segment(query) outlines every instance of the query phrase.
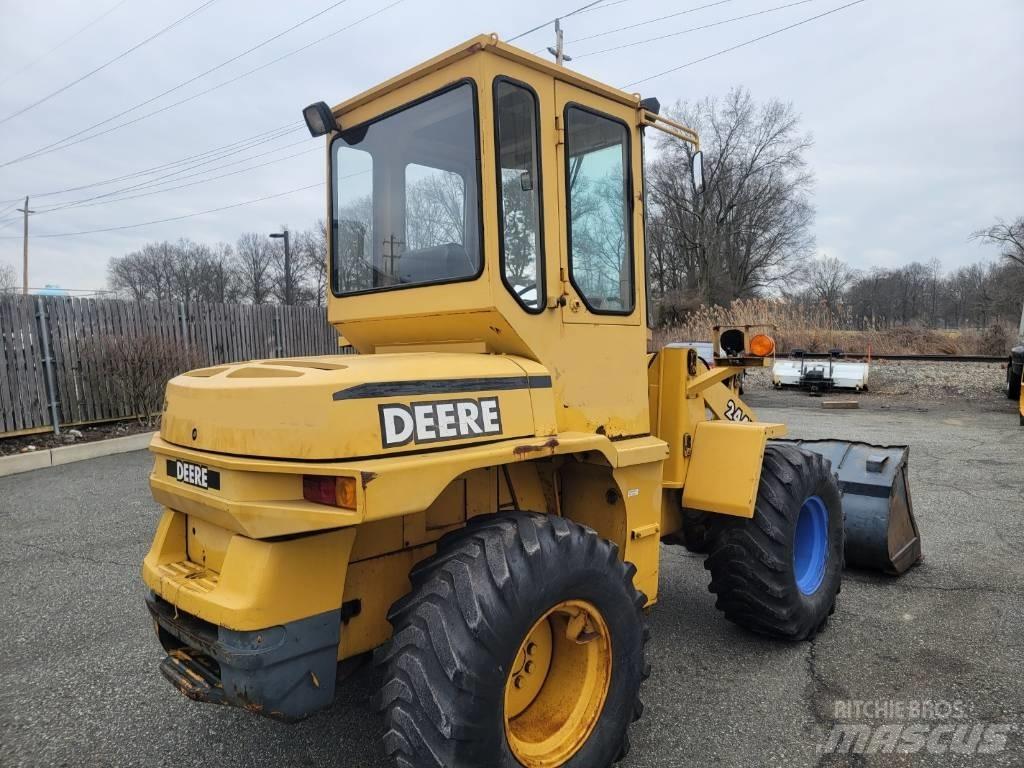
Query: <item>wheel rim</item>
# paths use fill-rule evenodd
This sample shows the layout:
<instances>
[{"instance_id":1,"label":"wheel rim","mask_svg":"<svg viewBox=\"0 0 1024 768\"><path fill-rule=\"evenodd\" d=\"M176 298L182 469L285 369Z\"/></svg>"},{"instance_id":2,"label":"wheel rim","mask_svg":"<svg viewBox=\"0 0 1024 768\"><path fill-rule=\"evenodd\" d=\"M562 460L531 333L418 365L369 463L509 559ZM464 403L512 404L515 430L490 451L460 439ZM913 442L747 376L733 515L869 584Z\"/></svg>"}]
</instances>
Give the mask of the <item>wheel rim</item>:
<instances>
[{"instance_id":1,"label":"wheel rim","mask_svg":"<svg viewBox=\"0 0 1024 768\"><path fill-rule=\"evenodd\" d=\"M522 642L506 683L504 720L507 739L513 754L525 768L550 768L563 765L580 749L590 736L603 710L611 678L612 654L610 634L600 612L589 602L578 600L562 601L545 613L535 624Z\"/></svg>"},{"instance_id":2,"label":"wheel rim","mask_svg":"<svg viewBox=\"0 0 1024 768\"><path fill-rule=\"evenodd\" d=\"M815 593L823 581L828 552L829 535L828 524L829 517L827 508L820 496L812 496L803 503L798 517L794 540L793 561L796 584L801 593L808 595Z\"/></svg>"}]
</instances>

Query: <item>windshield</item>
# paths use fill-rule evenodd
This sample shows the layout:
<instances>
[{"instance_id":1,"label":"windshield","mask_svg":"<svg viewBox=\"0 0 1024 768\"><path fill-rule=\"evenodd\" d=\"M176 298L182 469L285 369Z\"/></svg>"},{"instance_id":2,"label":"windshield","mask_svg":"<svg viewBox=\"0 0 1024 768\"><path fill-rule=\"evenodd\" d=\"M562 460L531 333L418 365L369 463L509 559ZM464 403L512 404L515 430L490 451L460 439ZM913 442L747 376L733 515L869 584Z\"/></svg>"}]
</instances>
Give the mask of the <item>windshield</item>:
<instances>
[{"instance_id":1,"label":"windshield","mask_svg":"<svg viewBox=\"0 0 1024 768\"><path fill-rule=\"evenodd\" d=\"M333 226L332 287L336 295L474 278L481 271L477 137L474 89L465 82L373 122L344 131L332 143Z\"/></svg>"}]
</instances>

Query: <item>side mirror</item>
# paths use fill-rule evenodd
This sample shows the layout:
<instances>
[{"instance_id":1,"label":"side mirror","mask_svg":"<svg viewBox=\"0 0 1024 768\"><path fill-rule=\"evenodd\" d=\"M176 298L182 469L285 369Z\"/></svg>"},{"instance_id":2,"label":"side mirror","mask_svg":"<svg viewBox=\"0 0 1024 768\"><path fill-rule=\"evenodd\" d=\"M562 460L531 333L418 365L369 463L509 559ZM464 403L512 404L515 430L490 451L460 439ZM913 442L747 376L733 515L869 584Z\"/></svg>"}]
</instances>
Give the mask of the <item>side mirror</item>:
<instances>
[{"instance_id":1,"label":"side mirror","mask_svg":"<svg viewBox=\"0 0 1024 768\"><path fill-rule=\"evenodd\" d=\"M704 190L703 165L703 155L702 151L698 151L692 156L691 163L691 170L693 183L697 194L702 194Z\"/></svg>"}]
</instances>

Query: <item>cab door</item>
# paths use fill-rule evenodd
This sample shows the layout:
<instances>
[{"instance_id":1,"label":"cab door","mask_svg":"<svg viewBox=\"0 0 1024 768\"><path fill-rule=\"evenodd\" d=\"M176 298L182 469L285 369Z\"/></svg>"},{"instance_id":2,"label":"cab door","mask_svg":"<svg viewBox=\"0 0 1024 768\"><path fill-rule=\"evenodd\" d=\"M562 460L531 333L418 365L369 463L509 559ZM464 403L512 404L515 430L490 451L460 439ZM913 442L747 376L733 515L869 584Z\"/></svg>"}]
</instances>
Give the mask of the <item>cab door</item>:
<instances>
[{"instance_id":1,"label":"cab door","mask_svg":"<svg viewBox=\"0 0 1024 768\"><path fill-rule=\"evenodd\" d=\"M635 108L563 82L555 82L555 108L558 137L558 185L560 221L560 269L563 322L609 325L640 325L643 314L642 271L642 221L640 151Z\"/></svg>"},{"instance_id":2,"label":"cab door","mask_svg":"<svg viewBox=\"0 0 1024 768\"><path fill-rule=\"evenodd\" d=\"M559 423L561 428L605 434L614 439L649 434L647 363L647 330L644 318L642 217L637 107L556 79L555 86L555 119L558 201L548 208L559 212L559 299L555 307L561 315L558 362L562 405Z\"/></svg>"}]
</instances>

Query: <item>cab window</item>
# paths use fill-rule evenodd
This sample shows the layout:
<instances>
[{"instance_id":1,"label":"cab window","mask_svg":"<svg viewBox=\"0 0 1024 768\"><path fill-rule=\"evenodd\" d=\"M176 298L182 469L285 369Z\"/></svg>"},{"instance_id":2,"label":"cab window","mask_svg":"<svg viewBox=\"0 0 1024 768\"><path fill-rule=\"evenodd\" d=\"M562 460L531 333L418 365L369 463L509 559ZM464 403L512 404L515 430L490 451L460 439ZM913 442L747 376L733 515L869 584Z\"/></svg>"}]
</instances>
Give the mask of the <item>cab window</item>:
<instances>
[{"instance_id":1,"label":"cab window","mask_svg":"<svg viewBox=\"0 0 1024 768\"><path fill-rule=\"evenodd\" d=\"M332 143L333 249L331 260L332 287L336 296L473 279L481 273L478 135L475 88L464 81L367 123L341 131Z\"/></svg>"},{"instance_id":2,"label":"cab window","mask_svg":"<svg viewBox=\"0 0 1024 768\"><path fill-rule=\"evenodd\" d=\"M500 192L499 214L502 278L507 288L521 305L529 312L542 311L545 301L541 236L540 176L537 140L537 98L532 89L500 77L494 86L496 147L498 160L497 179Z\"/></svg>"},{"instance_id":3,"label":"cab window","mask_svg":"<svg viewBox=\"0 0 1024 768\"><path fill-rule=\"evenodd\" d=\"M631 314L635 304L634 278L632 260L631 209L629 175L629 137L627 127L619 121L571 104L565 111L565 146L570 278L589 310L599 314Z\"/></svg>"}]
</instances>

